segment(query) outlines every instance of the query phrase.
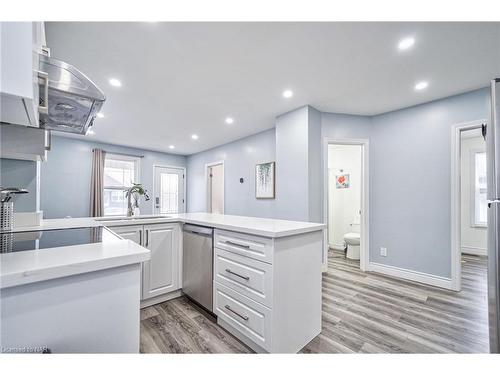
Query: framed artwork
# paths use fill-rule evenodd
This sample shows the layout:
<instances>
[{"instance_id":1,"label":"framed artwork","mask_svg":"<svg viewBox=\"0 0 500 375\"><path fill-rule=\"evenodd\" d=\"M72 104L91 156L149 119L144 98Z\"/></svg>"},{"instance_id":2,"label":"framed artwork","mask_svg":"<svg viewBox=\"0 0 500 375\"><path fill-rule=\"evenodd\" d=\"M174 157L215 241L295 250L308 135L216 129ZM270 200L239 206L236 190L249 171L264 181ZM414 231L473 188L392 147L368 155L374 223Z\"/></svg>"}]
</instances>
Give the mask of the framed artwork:
<instances>
[{"instance_id":1,"label":"framed artwork","mask_svg":"<svg viewBox=\"0 0 500 375\"><path fill-rule=\"evenodd\" d=\"M266 162L268 163L257 164L255 170L255 181L256 199L275 199L275 162Z\"/></svg>"},{"instance_id":2,"label":"framed artwork","mask_svg":"<svg viewBox=\"0 0 500 375\"><path fill-rule=\"evenodd\" d=\"M350 176L351 175L347 174L336 175L336 188L338 189L342 189L349 188L350 186Z\"/></svg>"}]
</instances>

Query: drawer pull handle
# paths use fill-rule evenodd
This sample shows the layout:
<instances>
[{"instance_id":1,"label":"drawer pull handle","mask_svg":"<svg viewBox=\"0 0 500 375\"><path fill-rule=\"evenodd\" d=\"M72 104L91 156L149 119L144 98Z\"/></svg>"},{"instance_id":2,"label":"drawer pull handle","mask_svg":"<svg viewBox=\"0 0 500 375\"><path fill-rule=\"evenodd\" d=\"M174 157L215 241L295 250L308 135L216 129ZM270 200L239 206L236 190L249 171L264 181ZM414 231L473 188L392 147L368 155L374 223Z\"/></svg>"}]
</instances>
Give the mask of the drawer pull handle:
<instances>
[{"instance_id":1,"label":"drawer pull handle","mask_svg":"<svg viewBox=\"0 0 500 375\"><path fill-rule=\"evenodd\" d=\"M241 278L248 281L250 278L251 277L241 275L232 271L228 268L225 269L226 272Z\"/></svg>"},{"instance_id":2,"label":"drawer pull handle","mask_svg":"<svg viewBox=\"0 0 500 375\"><path fill-rule=\"evenodd\" d=\"M225 305L225 308L242 319L246 321L250 320L248 316L244 316L233 310L229 305Z\"/></svg>"},{"instance_id":3,"label":"drawer pull handle","mask_svg":"<svg viewBox=\"0 0 500 375\"><path fill-rule=\"evenodd\" d=\"M230 241L225 241L226 244L239 247L247 249L250 249L250 245L246 245L237 243Z\"/></svg>"}]
</instances>

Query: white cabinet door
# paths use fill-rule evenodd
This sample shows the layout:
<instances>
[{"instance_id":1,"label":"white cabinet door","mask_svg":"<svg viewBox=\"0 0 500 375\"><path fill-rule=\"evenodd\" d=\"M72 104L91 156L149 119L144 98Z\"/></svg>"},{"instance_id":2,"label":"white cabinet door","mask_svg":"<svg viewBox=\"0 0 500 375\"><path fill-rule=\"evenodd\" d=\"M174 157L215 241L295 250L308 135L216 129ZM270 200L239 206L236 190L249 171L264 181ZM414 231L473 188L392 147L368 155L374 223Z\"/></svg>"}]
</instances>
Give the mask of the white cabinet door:
<instances>
[{"instance_id":1,"label":"white cabinet door","mask_svg":"<svg viewBox=\"0 0 500 375\"><path fill-rule=\"evenodd\" d=\"M144 263L143 274L143 293L142 298L146 299L177 290L180 288L180 250L181 246L180 225L176 223L174 224L166 224L148 225L144 226L144 240L143 245L151 251L151 259Z\"/></svg>"},{"instance_id":2,"label":"white cabinet door","mask_svg":"<svg viewBox=\"0 0 500 375\"><path fill-rule=\"evenodd\" d=\"M1 122L26 126L39 127L38 120L39 97L38 76L38 64L40 48L39 44L43 42L43 24L28 22L1 22L0 27L0 47L2 59L0 78L0 104L2 108L0 115Z\"/></svg>"},{"instance_id":3,"label":"white cabinet door","mask_svg":"<svg viewBox=\"0 0 500 375\"><path fill-rule=\"evenodd\" d=\"M143 239L143 226L122 226L120 227L112 227L111 230L122 237L122 238L131 240L136 243L140 245L142 245Z\"/></svg>"}]
</instances>

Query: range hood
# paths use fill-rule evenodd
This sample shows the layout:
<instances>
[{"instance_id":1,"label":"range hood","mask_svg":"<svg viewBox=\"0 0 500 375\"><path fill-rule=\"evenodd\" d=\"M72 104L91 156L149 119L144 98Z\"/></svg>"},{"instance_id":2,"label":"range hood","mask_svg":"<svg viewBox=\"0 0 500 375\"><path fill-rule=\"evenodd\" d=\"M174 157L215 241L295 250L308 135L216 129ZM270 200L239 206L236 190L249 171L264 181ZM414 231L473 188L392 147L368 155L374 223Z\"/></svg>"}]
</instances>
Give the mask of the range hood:
<instances>
[{"instance_id":1,"label":"range hood","mask_svg":"<svg viewBox=\"0 0 500 375\"><path fill-rule=\"evenodd\" d=\"M41 103L49 108L46 113L40 113L40 127L51 130L81 134L86 134L88 130L92 125L97 114L100 110L105 100L105 95L92 81L72 65L66 63L52 58L45 55L40 55L39 70L48 74L48 88L40 88L41 93L48 89L45 93L45 97L48 103ZM41 102L44 96L41 94Z\"/></svg>"}]
</instances>

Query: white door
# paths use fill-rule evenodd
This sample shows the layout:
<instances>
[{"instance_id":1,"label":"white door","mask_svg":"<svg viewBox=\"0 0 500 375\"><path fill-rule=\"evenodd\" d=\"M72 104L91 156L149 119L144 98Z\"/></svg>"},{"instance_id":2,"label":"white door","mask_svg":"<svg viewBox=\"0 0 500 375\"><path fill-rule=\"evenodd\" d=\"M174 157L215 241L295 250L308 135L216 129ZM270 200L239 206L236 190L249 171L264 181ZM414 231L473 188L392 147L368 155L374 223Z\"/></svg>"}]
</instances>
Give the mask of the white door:
<instances>
[{"instance_id":1,"label":"white door","mask_svg":"<svg viewBox=\"0 0 500 375\"><path fill-rule=\"evenodd\" d=\"M180 228L179 224L160 224L144 226L144 246L151 251L151 259L144 263L143 274L143 288L142 299L146 299L177 290L180 288Z\"/></svg>"},{"instance_id":2,"label":"white door","mask_svg":"<svg viewBox=\"0 0 500 375\"><path fill-rule=\"evenodd\" d=\"M185 178L184 169L158 166L154 166L154 214L173 214L185 212L185 205L184 188Z\"/></svg>"},{"instance_id":3,"label":"white door","mask_svg":"<svg viewBox=\"0 0 500 375\"><path fill-rule=\"evenodd\" d=\"M220 163L222 164L212 165L207 167L207 176L208 198L207 211L211 213L224 214L224 164Z\"/></svg>"}]
</instances>

